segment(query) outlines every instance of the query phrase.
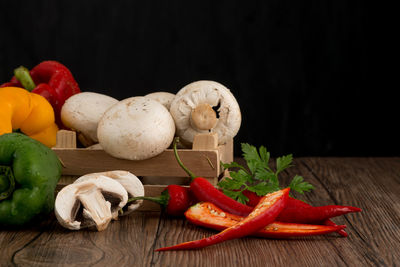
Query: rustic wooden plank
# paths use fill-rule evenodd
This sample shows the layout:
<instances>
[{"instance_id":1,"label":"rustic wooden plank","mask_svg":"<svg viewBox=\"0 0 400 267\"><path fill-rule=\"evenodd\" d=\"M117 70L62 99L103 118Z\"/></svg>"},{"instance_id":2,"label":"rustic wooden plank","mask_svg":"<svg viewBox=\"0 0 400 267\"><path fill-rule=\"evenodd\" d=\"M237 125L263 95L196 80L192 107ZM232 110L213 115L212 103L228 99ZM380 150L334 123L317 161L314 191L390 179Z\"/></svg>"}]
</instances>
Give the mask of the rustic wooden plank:
<instances>
[{"instance_id":1,"label":"rustic wooden plank","mask_svg":"<svg viewBox=\"0 0 400 267\"><path fill-rule=\"evenodd\" d=\"M392 266L400 261L399 245L400 241L400 228L398 223L400 219L400 198L398 194L400 190L399 183L394 182L394 177L399 175L393 171L378 166L379 159L341 158L302 158L301 163L303 176L306 172L308 178L312 179L317 188L314 193L307 194L307 198L311 204L318 205L336 204L357 206L363 209L361 213L345 215L332 220L338 223L347 225L348 238L333 240L338 255L349 265L385 265Z\"/></svg>"},{"instance_id":2,"label":"rustic wooden plank","mask_svg":"<svg viewBox=\"0 0 400 267\"><path fill-rule=\"evenodd\" d=\"M112 157L102 150L72 149L61 149L55 148L53 149L62 160L64 164L63 175L81 175L89 173L114 170L118 169L132 172L137 176L167 176L186 177L187 175L178 164L174 156L173 150L168 149L161 154L155 157L146 160L136 161L120 159ZM219 164L211 164L218 162L218 150L210 151L196 151L185 149L179 150L179 155L186 166L197 175L207 177L218 177L221 171Z\"/></svg>"},{"instance_id":3,"label":"rustic wooden plank","mask_svg":"<svg viewBox=\"0 0 400 267\"><path fill-rule=\"evenodd\" d=\"M33 224L26 226L22 228L13 228L15 229L5 228L1 229L0 234L0 265L10 265L13 261L14 255L27 246L36 239L43 233L43 229L46 228L49 223L50 222L46 221L39 224Z\"/></svg>"},{"instance_id":4,"label":"rustic wooden plank","mask_svg":"<svg viewBox=\"0 0 400 267\"><path fill-rule=\"evenodd\" d=\"M334 218L334 222L346 224L349 237L344 239L335 233L325 236L321 236L283 240L266 239L249 237L230 241L197 251L161 252L153 253L154 249L212 235L217 232L192 225L182 218L159 217L159 212L136 212L110 224L104 232L80 231L70 231L61 227L53 217L39 225L32 225L19 230L0 230L0 265L45 266L65 266L69 265L84 266L92 265L99 266L109 265L168 266L222 266L227 265L244 266L396 266L400 261L400 231L399 227L400 205L400 173L400 158L300 158L293 161L296 165L281 174L282 185L286 185L295 174L301 175L315 186L316 190L299 197L314 205L343 204L358 206L364 209L362 213L352 214ZM157 195L161 189L155 186L152 190Z\"/></svg>"},{"instance_id":5,"label":"rustic wooden plank","mask_svg":"<svg viewBox=\"0 0 400 267\"><path fill-rule=\"evenodd\" d=\"M118 221L113 221L105 231L99 232L87 230L71 231L63 228L53 219L51 225L37 238L22 249L16 252L12 262L14 264L24 266L31 266L39 264L41 266L133 266L150 266L151 260L153 253L154 242L159 222L159 212L136 212L136 213L123 217Z\"/></svg>"}]
</instances>

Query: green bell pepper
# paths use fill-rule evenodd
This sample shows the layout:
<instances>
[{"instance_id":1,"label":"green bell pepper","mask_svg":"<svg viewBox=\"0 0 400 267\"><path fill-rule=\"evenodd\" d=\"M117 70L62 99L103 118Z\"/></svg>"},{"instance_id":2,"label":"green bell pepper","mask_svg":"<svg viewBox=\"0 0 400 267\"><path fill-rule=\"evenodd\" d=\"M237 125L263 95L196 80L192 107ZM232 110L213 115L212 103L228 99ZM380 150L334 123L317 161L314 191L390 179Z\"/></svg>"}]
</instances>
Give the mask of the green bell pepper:
<instances>
[{"instance_id":1,"label":"green bell pepper","mask_svg":"<svg viewBox=\"0 0 400 267\"><path fill-rule=\"evenodd\" d=\"M16 133L8 133L0 136L0 226L8 226L23 225L48 213L54 209L54 200L55 188L61 175L62 166L56 154L50 149L36 140L22 134Z\"/></svg>"}]
</instances>

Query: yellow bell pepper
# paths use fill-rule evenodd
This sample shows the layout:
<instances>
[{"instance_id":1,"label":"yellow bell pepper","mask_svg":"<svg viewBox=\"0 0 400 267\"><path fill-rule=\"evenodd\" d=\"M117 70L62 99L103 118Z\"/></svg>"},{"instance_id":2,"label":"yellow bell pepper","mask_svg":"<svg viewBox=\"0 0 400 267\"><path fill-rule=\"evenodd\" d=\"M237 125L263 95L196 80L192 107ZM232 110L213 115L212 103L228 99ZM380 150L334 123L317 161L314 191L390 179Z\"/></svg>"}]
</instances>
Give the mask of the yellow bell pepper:
<instances>
[{"instance_id":1,"label":"yellow bell pepper","mask_svg":"<svg viewBox=\"0 0 400 267\"><path fill-rule=\"evenodd\" d=\"M56 136L58 128L55 122L54 110L48 101L40 95L33 93L31 93L24 89L16 87L4 87L0 89L0 135L11 132L18 129L23 133L30 137L39 141L50 148L56 145Z\"/></svg>"}]
</instances>

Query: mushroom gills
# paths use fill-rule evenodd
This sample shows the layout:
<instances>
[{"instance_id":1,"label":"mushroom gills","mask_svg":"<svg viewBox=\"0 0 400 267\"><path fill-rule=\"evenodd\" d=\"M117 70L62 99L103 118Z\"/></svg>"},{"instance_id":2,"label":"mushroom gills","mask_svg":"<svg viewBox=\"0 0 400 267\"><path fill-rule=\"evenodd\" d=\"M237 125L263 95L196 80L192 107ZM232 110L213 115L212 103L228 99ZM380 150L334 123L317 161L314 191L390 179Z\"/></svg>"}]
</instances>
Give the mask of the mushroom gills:
<instances>
[{"instance_id":1,"label":"mushroom gills","mask_svg":"<svg viewBox=\"0 0 400 267\"><path fill-rule=\"evenodd\" d=\"M106 229L113 216L111 210L111 202L107 201L100 190L94 185L86 185L88 186L81 187L77 195L77 197L83 206L83 210L82 214L84 219L92 220L95 222L97 230L100 231Z\"/></svg>"},{"instance_id":2,"label":"mushroom gills","mask_svg":"<svg viewBox=\"0 0 400 267\"><path fill-rule=\"evenodd\" d=\"M111 179L117 182L126 190L127 194L127 199L134 197L143 196L145 194L143 185L141 181L133 174L127 171L117 170L109 171L97 173L92 173L84 175L77 179L74 183L78 184L90 180L95 181L102 178L102 177ZM124 204L122 207L116 203L117 205L116 207L112 206L112 210L113 218L116 219L118 215L126 215L130 213L139 208L143 201L144 200L136 200L138 201L131 202L127 205ZM116 202L110 199L108 199L111 203ZM119 213L119 210L122 208L123 213ZM116 195L118 201L121 196Z\"/></svg>"}]
</instances>

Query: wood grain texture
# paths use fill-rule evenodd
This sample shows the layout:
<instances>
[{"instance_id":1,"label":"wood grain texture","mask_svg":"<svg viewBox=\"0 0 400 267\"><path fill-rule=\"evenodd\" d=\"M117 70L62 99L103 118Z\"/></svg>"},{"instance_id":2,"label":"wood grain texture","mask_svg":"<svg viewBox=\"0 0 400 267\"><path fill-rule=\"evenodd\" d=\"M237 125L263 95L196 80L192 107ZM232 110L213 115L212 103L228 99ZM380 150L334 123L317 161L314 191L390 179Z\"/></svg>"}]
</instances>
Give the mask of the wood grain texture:
<instances>
[{"instance_id":1,"label":"wood grain texture","mask_svg":"<svg viewBox=\"0 0 400 267\"><path fill-rule=\"evenodd\" d=\"M154 249L200 238L212 235L215 231L195 226L182 218L170 218L159 212L139 211L115 221L104 232L95 232L88 230L73 232L62 228L53 216L43 223L32 225L20 230L0 230L0 266L7 266L232 266L398 266L400 262L400 158L313 158L296 158L293 166L281 174L281 185L285 186L295 174L301 175L315 186L314 192L296 196L313 205L322 205L335 204L359 206L364 210L360 213L344 215L333 219L337 224L346 224L349 237L344 238L335 233L329 235L281 240L248 237L229 241L200 250L190 251L154 252ZM149 188L155 194L159 193L157 188Z\"/></svg>"},{"instance_id":2,"label":"wood grain texture","mask_svg":"<svg viewBox=\"0 0 400 267\"><path fill-rule=\"evenodd\" d=\"M136 161L120 159L112 157L102 150L70 149L62 149L54 148L54 150L62 160L65 166L63 170L63 175L82 175L88 173L114 170L118 169L130 171L138 176L172 176L185 177L187 175L178 164L171 149L166 150L162 154L146 160ZM196 151L183 149L178 153L185 165L198 175L206 177L217 177L220 173L220 167L217 160L219 159L217 150L213 151Z\"/></svg>"}]
</instances>

